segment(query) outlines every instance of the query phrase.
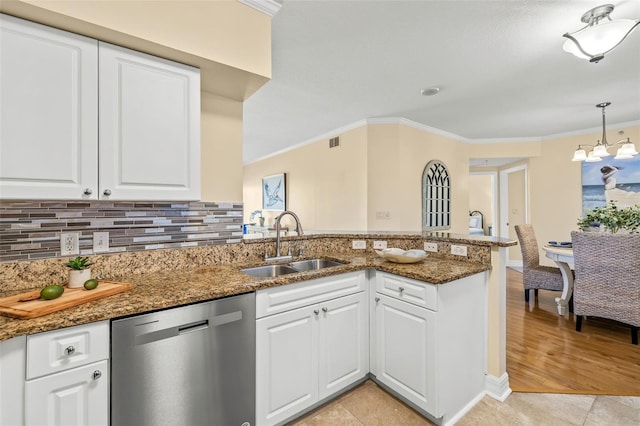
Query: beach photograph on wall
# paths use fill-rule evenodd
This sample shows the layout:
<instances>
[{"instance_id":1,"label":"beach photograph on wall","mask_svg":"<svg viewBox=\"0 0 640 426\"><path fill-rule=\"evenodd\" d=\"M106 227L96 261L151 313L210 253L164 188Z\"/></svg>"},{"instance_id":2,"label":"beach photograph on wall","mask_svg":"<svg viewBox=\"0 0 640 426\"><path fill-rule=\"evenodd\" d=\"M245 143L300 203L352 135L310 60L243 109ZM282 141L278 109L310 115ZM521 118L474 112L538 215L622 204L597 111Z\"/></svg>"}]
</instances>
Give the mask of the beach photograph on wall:
<instances>
[{"instance_id":1,"label":"beach photograph on wall","mask_svg":"<svg viewBox=\"0 0 640 426\"><path fill-rule=\"evenodd\" d=\"M269 176L262 178L262 190L263 210L276 211L285 211L286 203L285 178L285 173Z\"/></svg>"},{"instance_id":2,"label":"beach photograph on wall","mask_svg":"<svg viewBox=\"0 0 640 426\"><path fill-rule=\"evenodd\" d=\"M623 208L640 204L640 154L630 159L622 160L616 160L611 157L604 157L603 161L590 163L586 161L582 163L582 207L583 213L596 207L604 206L610 201L614 201L619 208Z\"/></svg>"}]
</instances>

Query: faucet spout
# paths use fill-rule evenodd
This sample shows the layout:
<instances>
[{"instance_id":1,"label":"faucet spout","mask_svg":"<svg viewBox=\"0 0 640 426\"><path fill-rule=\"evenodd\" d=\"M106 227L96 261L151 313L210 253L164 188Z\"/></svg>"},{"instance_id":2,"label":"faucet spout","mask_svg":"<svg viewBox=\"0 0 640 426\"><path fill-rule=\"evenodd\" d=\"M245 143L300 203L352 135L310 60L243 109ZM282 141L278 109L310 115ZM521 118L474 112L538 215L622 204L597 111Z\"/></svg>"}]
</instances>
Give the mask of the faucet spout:
<instances>
[{"instance_id":1,"label":"faucet spout","mask_svg":"<svg viewBox=\"0 0 640 426\"><path fill-rule=\"evenodd\" d=\"M276 253L275 257L268 259L273 260L288 258L291 258L291 255L283 256L281 255L280 234L281 225L280 224L282 217L286 215L289 215L293 217L296 223L296 231L299 236L303 235L303 230L298 216L294 212L290 211L285 211L277 217L275 224L276 240Z\"/></svg>"}]
</instances>

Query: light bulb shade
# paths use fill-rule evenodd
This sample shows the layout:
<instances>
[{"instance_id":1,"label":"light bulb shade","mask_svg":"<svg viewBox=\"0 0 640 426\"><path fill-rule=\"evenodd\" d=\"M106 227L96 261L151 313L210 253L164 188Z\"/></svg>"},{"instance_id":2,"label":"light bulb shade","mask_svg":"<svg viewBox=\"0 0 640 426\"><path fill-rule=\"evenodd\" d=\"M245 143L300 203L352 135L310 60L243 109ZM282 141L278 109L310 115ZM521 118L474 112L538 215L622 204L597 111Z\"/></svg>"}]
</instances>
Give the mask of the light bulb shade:
<instances>
[{"instance_id":1,"label":"light bulb shade","mask_svg":"<svg viewBox=\"0 0 640 426\"><path fill-rule=\"evenodd\" d=\"M603 160L599 157L595 155L593 151L590 151L588 155L586 160L584 161L589 162L598 162Z\"/></svg>"},{"instance_id":2,"label":"light bulb shade","mask_svg":"<svg viewBox=\"0 0 640 426\"><path fill-rule=\"evenodd\" d=\"M574 155L572 159L572 161L585 161L587 158L586 151L583 149L577 149L574 153Z\"/></svg>"},{"instance_id":3,"label":"light bulb shade","mask_svg":"<svg viewBox=\"0 0 640 426\"><path fill-rule=\"evenodd\" d=\"M630 143L627 143L623 144L619 150L620 152L621 149L623 154L633 156L638 154L634 144L629 142Z\"/></svg>"},{"instance_id":4,"label":"light bulb shade","mask_svg":"<svg viewBox=\"0 0 640 426\"><path fill-rule=\"evenodd\" d=\"M619 20L607 21L587 26L573 33L564 34L563 36L567 38L563 46L564 50L580 58L590 58L598 60L622 42L627 35L636 27L640 24L640 20L617 19Z\"/></svg>"},{"instance_id":5,"label":"light bulb shade","mask_svg":"<svg viewBox=\"0 0 640 426\"><path fill-rule=\"evenodd\" d=\"M630 153L625 152L624 147L620 147L617 151L617 155L613 158L618 160L625 159L629 159L633 158L633 155L629 154Z\"/></svg>"},{"instance_id":6,"label":"light bulb shade","mask_svg":"<svg viewBox=\"0 0 640 426\"><path fill-rule=\"evenodd\" d=\"M598 144L600 145L596 145L590 155L592 154L595 156L600 157L604 157L612 155L607 151L607 147L602 144Z\"/></svg>"}]
</instances>

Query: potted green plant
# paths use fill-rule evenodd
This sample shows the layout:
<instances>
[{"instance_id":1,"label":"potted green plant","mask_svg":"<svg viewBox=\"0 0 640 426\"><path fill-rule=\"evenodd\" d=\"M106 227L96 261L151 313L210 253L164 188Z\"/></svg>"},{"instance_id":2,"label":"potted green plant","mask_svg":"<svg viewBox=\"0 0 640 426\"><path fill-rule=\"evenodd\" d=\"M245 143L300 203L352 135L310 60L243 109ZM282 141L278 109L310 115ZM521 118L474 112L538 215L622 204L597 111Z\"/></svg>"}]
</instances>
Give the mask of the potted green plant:
<instances>
[{"instance_id":1,"label":"potted green plant","mask_svg":"<svg viewBox=\"0 0 640 426\"><path fill-rule=\"evenodd\" d=\"M612 201L605 206L587 210L586 214L578 220L577 224L580 230L587 231L595 228L605 232L614 233L622 232L623 233L637 233L640 228L640 205L636 205L631 207L620 208Z\"/></svg>"},{"instance_id":2,"label":"potted green plant","mask_svg":"<svg viewBox=\"0 0 640 426\"><path fill-rule=\"evenodd\" d=\"M69 277L68 288L76 288L83 287L84 283L91 278L91 269L88 267L92 265L89 261L89 257L83 257L79 256L74 259L71 259L64 265L70 268Z\"/></svg>"}]
</instances>

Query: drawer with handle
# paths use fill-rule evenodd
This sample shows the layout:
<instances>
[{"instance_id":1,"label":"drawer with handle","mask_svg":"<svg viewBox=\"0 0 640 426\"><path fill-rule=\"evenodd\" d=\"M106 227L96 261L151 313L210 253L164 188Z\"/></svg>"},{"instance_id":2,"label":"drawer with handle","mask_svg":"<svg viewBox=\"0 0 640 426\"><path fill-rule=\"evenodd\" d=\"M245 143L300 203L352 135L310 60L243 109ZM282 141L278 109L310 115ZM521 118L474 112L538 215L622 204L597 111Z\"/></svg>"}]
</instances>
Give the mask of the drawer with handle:
<instances>
[{"instance_id":1,"label":"drawer with handle","mask_svg":"<svg viewBox=\"0 0 640 426\"><path fill-rule=\"evenodd\" d=\"M383 294L435 311L437 311L437 285L430 284L382 272L376 271L375 274L376 292Z\"/></svg>"},{"instance_id":2,"label":"drawer with handle","mask_svg":"<svg viewBox=\"0 0 640 426\"><path fill-rule=\"evenodd\" d=\"M109 321L100 322L66 328L27 336L27 380L91 363L109 358Z\"/></svg>"}]
</instances>

